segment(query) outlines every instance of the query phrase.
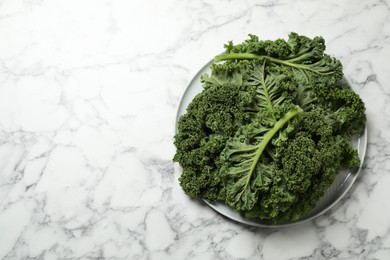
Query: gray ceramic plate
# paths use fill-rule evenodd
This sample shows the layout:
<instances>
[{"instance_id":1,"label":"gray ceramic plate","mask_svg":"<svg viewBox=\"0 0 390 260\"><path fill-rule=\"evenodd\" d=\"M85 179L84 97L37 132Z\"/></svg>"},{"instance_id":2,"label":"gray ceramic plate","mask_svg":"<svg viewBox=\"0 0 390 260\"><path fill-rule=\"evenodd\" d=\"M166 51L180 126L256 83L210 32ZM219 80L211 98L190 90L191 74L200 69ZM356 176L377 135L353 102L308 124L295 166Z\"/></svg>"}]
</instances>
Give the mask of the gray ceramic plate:
<instances>
[{"instance_id":1,"label":"gray ceramic plate","mask_svg":"<svg viewBox=\"0 0 390 260\"><path fill-rule=\"evenodd\" d=\"M317 203L316 207L306 216L298 220L277 225L256 219L248 219L233 209L227 206L223 203L210 203L205 201L209 206L224 216L241 223L253 226L271 228L286 227L291 226L311 220L323 214L334 206L347 192L349 190L356 179L361 169L365 154L367 142L367 126L364 132L360 137L353 139L353 146L358 149L358 151L361 162L359 169L352 171L342 170L337 176L333 184L328 189L323 196ZM179 117L185 113L188 105L196 95L202 91L202 86L200 82L200 76L206 73L210 74L210 66L213 61L210 61L196 74L185 91L181 99L177 113L176 124L176 133L177 131L177 125Z\"/></svg>"}]
</instances>

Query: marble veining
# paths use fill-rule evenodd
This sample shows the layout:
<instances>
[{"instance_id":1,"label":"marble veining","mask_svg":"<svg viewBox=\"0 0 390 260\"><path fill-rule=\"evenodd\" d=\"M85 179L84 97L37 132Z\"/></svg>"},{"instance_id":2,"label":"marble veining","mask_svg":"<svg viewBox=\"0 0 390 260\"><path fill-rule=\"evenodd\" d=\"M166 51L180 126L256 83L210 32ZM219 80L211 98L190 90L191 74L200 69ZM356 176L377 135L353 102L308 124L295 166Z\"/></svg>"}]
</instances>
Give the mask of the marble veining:
<instances>
[{"instance_id":1,"label":"marble veining","mask_svg":"<svg viewBox=\"0 0 390 260\"><path fill-rule=\"evenodd\" d=\"M390 259L390 140L390 4L389 0L339 1L238 0L222 1L193 0L141 1L111 0L1 0L0 8L0 259L295 259ZM266 230L241 225L222 217L201 202L189 199L178 186L179 167L171 161L175 151L172 141L177 107L182 93L195 73L218 52L228 40L241 41L251 32L269 40L285 36L292 31L311 36L323 35L327 41L327 52L339 58L344 65L345 75L366 103L368 119L368 148L362 172L352 189L331 211L312 222L288 229Z\"/></svg>"}]
</instances>

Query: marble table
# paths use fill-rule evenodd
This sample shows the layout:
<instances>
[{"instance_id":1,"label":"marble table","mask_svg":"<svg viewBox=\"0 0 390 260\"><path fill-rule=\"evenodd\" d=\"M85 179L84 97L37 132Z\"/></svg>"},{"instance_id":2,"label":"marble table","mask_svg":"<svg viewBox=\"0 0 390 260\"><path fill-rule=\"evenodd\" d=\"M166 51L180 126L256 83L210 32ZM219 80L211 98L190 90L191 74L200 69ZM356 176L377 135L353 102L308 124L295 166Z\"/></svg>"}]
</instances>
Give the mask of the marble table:
<instances>
[{"instance_id":1,"label":"marble table","mask_svg":"<svg viewBox=\"0 0 390 260\"><path fill-rule=\"evenodd\" d=\"M0 8L0 259L315 259L390 259L390 0L354 1L296 1L280 0L258 1L164 0L129 1L123 0L1 0ZM344 65L346 77L365 102L367 106L369 142L363 170L353 188L332 211L312 222L289 229L267 230L240 225L219 215L203 203L189 199L178 186L179 169L172 161L175 150L172 142L176 112L181 95L194 74L230 40L237 42L245 40L249 32L266 39L285 38L291 30L309 36L323 35L327 42L327 52L339 58Z\"/></svg>"}]
</instances>

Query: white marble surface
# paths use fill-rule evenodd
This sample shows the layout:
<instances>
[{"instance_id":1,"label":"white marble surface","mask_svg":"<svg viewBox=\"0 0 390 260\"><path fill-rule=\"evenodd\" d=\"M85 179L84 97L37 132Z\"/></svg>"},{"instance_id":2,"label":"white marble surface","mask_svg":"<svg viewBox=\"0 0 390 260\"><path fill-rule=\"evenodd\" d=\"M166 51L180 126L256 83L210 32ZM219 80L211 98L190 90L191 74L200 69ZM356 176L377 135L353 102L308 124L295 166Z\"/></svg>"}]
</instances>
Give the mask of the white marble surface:
<instances>
[{"instance_id":1,"label":"white marble surface","mask_svg":"<svg viewBox=\"0 0 390 260\"><path fill-rule=\"evenodd\" d=\"M0 259L281 259L390 259L390 0L356 1L350 0L308 1L271 0L267 1L219 0L145 0L0 0ZM311 36L322 35L327 39L329 53L339 58L345 66L345 74L366 103L369 122L369 145L363 170L355 186L333 211L315 221L292 229L266 230L243 226L225 219L206 206L185 196L178 185L178 172L171 159L175 151L172 142L176 110L182 93L197 70L218 52L228 40L242 41L249 32L268 39L283 37L292 31Z\"/></svg>"}]
</instances>

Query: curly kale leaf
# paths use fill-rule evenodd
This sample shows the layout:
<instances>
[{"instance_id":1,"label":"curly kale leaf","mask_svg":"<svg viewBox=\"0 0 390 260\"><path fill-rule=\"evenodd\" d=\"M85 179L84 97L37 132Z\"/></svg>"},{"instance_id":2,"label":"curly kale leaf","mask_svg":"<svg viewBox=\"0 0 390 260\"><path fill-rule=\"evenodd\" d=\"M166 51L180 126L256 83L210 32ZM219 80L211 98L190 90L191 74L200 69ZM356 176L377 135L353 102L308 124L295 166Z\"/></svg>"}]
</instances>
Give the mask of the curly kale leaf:
<instances>
[{"instance_id":1,"label":"curly kale leaf","mask_svg":"<svg viewBox=\"0 0 390 260\"><path fill-rule=\"evenodd\" d=\"M247 217L255 217L265 220L270 220L274 222L281 222L287 220L293 220L305 215L314 207L315 203L333 181L341 166L340 158L342 158L343 152L343 145L334 139L332 128L321 114L313 111L301 113L289 122L289 126L292 130L287 133L287 139L279 143L275 148L277 153L281 155L277 161L277 168L275 171L273 180L268 192L261 193L257 202L253 209L245 213Z\"/></svg>"},{"instance_id":2,"label":"curly kale leaf","mask_svg":"<svg viewBox=\"0 0 390 260\"><path fill-rule=\"evenodd\" d=\"M276 108L281 105L282 105L285 100L285 95L282 95L284 89L280 87L282 81L284 77L283 75L271 73L266 76L266 72L265 70L266 64L266 60L260 65L254 66L252 73L248 80L247 84L250 85L255 86L258 99L258 108L266 111L268 110L271 114L272 120L275 124L276 120Z\"/></svg>"},{"instance_id":3,"label":"curly kale leaf","mask_svg":"<svg viewBox=\"0 0 390 260\"><path fill-rule=\"evenodd\" d=\"M222 192L222 186L216 174L220 169L215 165L217 160L225 146L228 139L236 134L238 128L250 122L253 113L247 110L256 102L256 93L253 87L239 86L233 81L232 71L225 76L225 82L223 85L215 84L211 84L204 89L201 93L196 96L187 108L186 114L180 117L178 124L178 132L175 136L174 144L177 148L174 161L179 162L183 169L183 173L180 177L180 183L184 191L193 198L202 198L212 201L217 200ZM218 66L214 71L220 70L215 74L222 75L227 71L223 66Z\"/></svg>"},{"instance_id":4,"label":"curly kale leaf","mask_svg":"<svg viewBox=\"0 0 390 260\"><path fill-rule=\"evenodd\" d=\"M345 86L341 89L337 88L333 88L327 95L324 99L324 106L329 109L329 113L327 117L330 121L330 123L338 134L345 134L350 135L363 132L366 122L365 107L364 103L359 96L359 95L352 91L349 86Z\"/></svg>"},{"instance_id":5,"label":"curly kale leaf","mask_svg":"<svg viewBox=\"0 0 390 260\"><path fill-rule=\"evenodd\" d=\"M203 87L206 88L210 86L222 86L226 84L237 86L242 86L243 82L243 75L246 74L248 68L247 67L248 63L244 61L236 64L222 64L224 65L212 64L211 67L211 75L205 74L201 76L201 82L203 83Z\"/></svg>"},{"instance_id":6,"label":"curly kale leaf","mask_svg":"<svg viewBox=\"0 0 390 260\"><path fill-rule=\"evenodd\" d=\"M229 60L249 60L253 59L270 61L276 64L287 66L293 68L300 73L307 79L314 78L313 74L324 76L329 76L321 79L331 80L334 83L342 78L342 64L337 60L324 53L325 47L325 43L323 37L315 37L313 40L305 36L301 36L295 33L291 33L287 42L281 39L274 41L260 41L257 36L250 35L250 39L241 44L234 46L232 42L225 46L226 52L215 57L213 61L217 62Z\"/></svg>"},{"instance_id":7,"label":"curly kale leaf","mask_svg":"<svg viewBox=\"0 0 390 260\"><path fill-rule=\"evenodd\" d=\"M275 169L269 165L260 163L263 153L272 139L284 126L288 121L302 111L298 106L293 106L284 114L280 115L281 107L283 104L284 99L279 90L278 85L281 77L273 74L265 74L265 62L256 69L255 69L249 83L257 87L256 92L259 99L260 114L253 123L239 129L235 137L227 141L226 147L221 154L221 160L223 163L220 173L225 182L226 198L226 203L238 210L243 211L252 209L258 198L258 193L266 183L269 183L270 177Z\"/></svg>"},{"instance_id":8,"label":"curly kale leaf","mask_svg":"<svg viewBox=\"0 0 390 260\"><path fill-rule=\"evenodd\" d=\"M272 118L259 118L259 122L253 122L257 126L255 131L251 131L251 134L256 133L257 135L245 138L246 132L246 127L240 129L237 136L227 142L226 146L221 155L221 161L223 161L223 165L220 172L222 178L224 179L226 192L226 203L231 206L240 211L244 211L252 209L258 198L258 193L263 187L267 188L267 184L271 179L276 167L261 163L261 158L267 146L271 140L278 131L283 128L288 121L302 111L298 106L294 107L275 123L271 128L263 126L262 120L270 121ZM253 144L248 143L248 139L255 139L257 143ZM248 125L249 130L253 125Z\"/></svg>"}]
</instances>

